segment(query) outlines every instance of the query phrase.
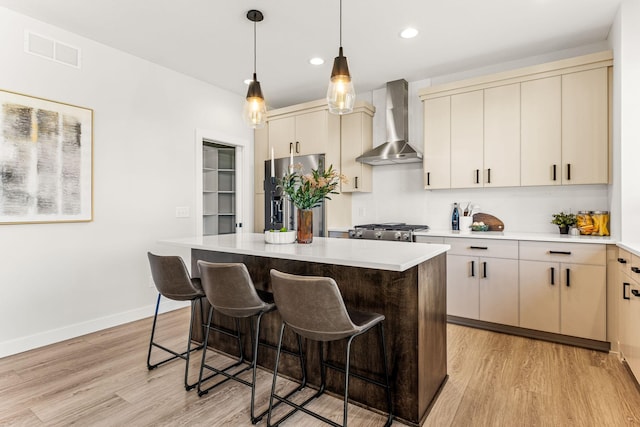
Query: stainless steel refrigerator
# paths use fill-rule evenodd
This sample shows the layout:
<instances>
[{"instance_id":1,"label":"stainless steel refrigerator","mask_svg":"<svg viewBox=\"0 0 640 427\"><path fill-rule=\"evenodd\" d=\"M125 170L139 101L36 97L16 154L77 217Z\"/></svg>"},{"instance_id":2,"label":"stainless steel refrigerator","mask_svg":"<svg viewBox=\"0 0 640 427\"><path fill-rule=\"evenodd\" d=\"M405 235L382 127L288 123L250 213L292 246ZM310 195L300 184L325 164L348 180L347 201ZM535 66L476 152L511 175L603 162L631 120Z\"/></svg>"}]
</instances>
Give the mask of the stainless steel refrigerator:
<instances>
[{"instance_id":1,"label":"stainless steel refrigerator","mask_svg":"<svg viewBox=\"0 0 640 427\"><path fill-rule=\"evenodd\" d=\"M265 230L278 229L285 227L290 230L297 230L297 209L278 186L278 182L287 172L291 161L291 157L274 159L274 175L272 178L271 169L271 160L265 160L265 179L264 183L265 195ZM293 157L293 164L302 166L301 173L310 173L312 169L317 169L324 170L325 162L325 154L317 154L315 155L297 156ZM325 203L322 201L321 205L313 209L313 236L325 236Z\"/></svg>"}]
</instances>

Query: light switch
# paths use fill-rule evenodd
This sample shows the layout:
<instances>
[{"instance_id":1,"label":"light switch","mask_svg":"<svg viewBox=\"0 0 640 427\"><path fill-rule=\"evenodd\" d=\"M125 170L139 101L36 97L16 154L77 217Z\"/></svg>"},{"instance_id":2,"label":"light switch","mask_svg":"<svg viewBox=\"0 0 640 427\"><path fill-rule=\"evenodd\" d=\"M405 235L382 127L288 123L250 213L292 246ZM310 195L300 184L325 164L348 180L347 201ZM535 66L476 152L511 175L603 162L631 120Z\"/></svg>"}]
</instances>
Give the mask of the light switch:
<instances>
[{"instance_id":1,"label":"light switch","mask_svg":"<svg viewBox=\"0 0 640 427\"><path fill-rule=\"evenodd\" d=\"M190 216L189 207L176 207L176 211L175 216L178 218L187 218Z\"/></svg>"}]
</instances>

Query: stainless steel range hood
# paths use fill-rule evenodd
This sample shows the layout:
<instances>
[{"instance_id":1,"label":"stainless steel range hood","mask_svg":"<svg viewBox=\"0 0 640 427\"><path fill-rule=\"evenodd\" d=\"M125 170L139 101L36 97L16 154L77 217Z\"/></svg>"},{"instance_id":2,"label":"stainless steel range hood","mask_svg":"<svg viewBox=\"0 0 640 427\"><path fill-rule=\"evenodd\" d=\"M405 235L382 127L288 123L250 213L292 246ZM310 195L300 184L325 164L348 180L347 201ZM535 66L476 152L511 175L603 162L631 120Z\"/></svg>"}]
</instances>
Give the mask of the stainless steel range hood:
<instances>
[{"instance_id":1,"label":"stainless steel range hood","mask_svg":"<svg viewBox=\"0 0 640 427\"><path fill-rule=\"evenodd\" d=\"M408 142L408 84L406 80L402 79L387 83L386 94L386 119L387 141L371 150L356 158L357 161L372 165L387 165L392 164L422 162L422 153L416 151Z\"/></svg>"}]
</instances>

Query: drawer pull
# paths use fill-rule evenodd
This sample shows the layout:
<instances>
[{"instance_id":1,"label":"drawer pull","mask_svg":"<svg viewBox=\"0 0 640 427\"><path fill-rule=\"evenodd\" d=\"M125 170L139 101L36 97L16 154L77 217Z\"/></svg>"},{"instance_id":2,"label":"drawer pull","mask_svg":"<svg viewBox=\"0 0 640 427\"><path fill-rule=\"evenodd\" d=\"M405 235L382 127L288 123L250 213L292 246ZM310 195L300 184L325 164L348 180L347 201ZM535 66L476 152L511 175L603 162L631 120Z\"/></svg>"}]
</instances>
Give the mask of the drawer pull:
<instances>
[{"instance_id":1,"label":"drawer pull","mask_svg":"<svg viewBox=\"0 0 640 427\"><path fill-rule=\"evenodd\" d=\"M556 181L557 180L557 176L555 175L557 175L556 171L557 167L555 163L553 166L553 181Z\"/></svg>"},{"instance_id":2,"label":"drawer pull","mask_svg":"<svg viewBox=\"0 0 640 427\"><path fill-rule=\"evenodd\" d=\"M567 180L571 180L571 164L567 164Z\"/></svg>"},{"instance_id":3,"label":"drawer pull","mask_svg":"<svg viewBox=\"0 0 640 427\"><path fill-rule=\"evenodd\" d=\"M475 261L471 261L471 277L475 277Z\"/></svg>"},{"instance_id":4,"label":"drawer pull","mask_svg":"<svg viewBox=\"0 0 640 427\"><path fill-rule=\"evenodd\" d=\"M570 255L573 253L569 251L555 251L551 250L550 249L549 254L557 254L566 255Z\"/></svg>"},{"instance_id":5,"label":"drawer pull","mask_svg":"<svg viewBox=\"0 0 640 427\"><path fill-rule=\"evenodd\" d=\"M556 268L552 267L550 269L550 283L551 285L555 285L555 269Z\"/></svg>"},{"instance_id":6,"label":"drawer pull","mask_svg":"<svg viewBox=\"0 0 640 427\"><path fill-rule=\"evenodd\" d=\"M636 273L640 273L640 268L636 267L631 267L631 271L632 271Z\"/></svg>"},{"instance_id":7,"label":"drawer pull","mask_svg":"<svg viewBox=\"0 0 640 427\"><path fill-rule=\"evenodd\" d=\"M622 264L626 264L627 262L626 260L622 258L618 258L617 261Z\"/></svg>"},{"instance_id":8,"label":"drawer pull","mask_svg":"<svg viewBox=\"0 0 640 427\"><path fill-rule=\"evenodd\" d=\"M300 144L299 141L296 141L296 153L300 153L299 148Z\"/></svg>"},{"instance_id":9,"label":"drawer pull","mask_svg":"<svg viewBox=\"0 0 640 427\"><path fill-rule=\"evenodd\" d=\"M487 250L488 250L488 247L476 246L470 246L469 249Z\"/></svg>"},{"instance_id":10,"label":"drawer pull","mask_svg":"<svg viewBox=\"0 0 640 427\"><path fill-rule=\"evenodd\" d=\"M290 154L293 153L293 144L294 143L290 142L290 148L289 150Z\"/></svg>"},{"instance_id":11,"label":"drawer pull","mask_svg":"<svg viewBox=\"0 0 640 427\"><path fill-rule=\"evenodd\" d=\"M488 178L487 183L489 183L490 185L491 181L491 170L489 167L487 171Z\"/></svg>"},{"instance_id":12,"label":"drawer pull","mask_svg":"<svg viewBox=\"0 0 640 427\"><path fill-rule=\"evenodd\" d=\"M476 169L476 182L474 183L479 184L479 169Z\"/></svg>"},{"instance_id":13,"label":"drawer pull","mask_svg":"<svg viewBox=\"0 0 640 427\"><path fill-rule=\"evenodd\" d=\"M630 297L628 296L627 289L629 289L630 285L630 283L625 283L627 282L623 283L623 299L628 300L630 300Z\"/></svg>"},{"instance_id":14,"label":"drawer pull","mask_svg":"<svg viewBox=\"0 0 640 427\"><path fill-rule=\"evenodd\" d=\"M566 286L569 287L570 287L570 270L568 267L566 270Z\"/></svg>"},{"instance_id":15,"label":"drawer pull","mask_svg":"<svg viewBox=\"0 0 640 427\"><path fill-rule=\"evenodd\" d=\"M430 186L430 172L427 172L427 186Z\"/></svg>"},{"instance_id":16,"label":"drawer pull","mask_svg":"<svg viewBox=\"0 0 640 427\"><path fill-rule=\"evenodd\" d=\"M483 262L483 278L487 278L487 262Z\"/></svg>"},{"instance_id":17,"label":"drawer pull","mask_svg":"<svg viewBox=\"0 0 640 427\"><path fill-rule=\"evenodd\" d=\"M358 178L356 175L355 180L355 189L358 189Z\"/></svg>"},{"instance_id":18,"label":"drawer pull","mask_svg":"<svg viewBox=\"0 0 640 427\"><path fill-rule=\"evenodd\" d=\"M639 297L640 297L640 291L639 291L636 289L632 289L631 292L634 296Z\"/></svg>"}]
</instances>

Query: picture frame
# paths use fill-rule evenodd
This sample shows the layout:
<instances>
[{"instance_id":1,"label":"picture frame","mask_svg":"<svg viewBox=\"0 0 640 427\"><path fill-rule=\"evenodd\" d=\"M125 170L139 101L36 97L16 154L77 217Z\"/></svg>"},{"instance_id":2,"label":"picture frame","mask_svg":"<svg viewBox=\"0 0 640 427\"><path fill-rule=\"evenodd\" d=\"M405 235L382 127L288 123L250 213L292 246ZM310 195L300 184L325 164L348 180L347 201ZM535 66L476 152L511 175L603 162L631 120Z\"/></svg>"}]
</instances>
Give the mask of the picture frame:
<instances>
[{"instance_id":1,"label":"picture frame","mask_svg":"<svg viewBox=\"0 0 640 427\"><path fill-rule=\"evenodd\" d=\"M93 110L87 108L0 89L0 225L8 224L68 222L87 222L93 220Z\"/></svg>"}]
</instances>

